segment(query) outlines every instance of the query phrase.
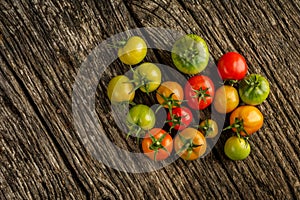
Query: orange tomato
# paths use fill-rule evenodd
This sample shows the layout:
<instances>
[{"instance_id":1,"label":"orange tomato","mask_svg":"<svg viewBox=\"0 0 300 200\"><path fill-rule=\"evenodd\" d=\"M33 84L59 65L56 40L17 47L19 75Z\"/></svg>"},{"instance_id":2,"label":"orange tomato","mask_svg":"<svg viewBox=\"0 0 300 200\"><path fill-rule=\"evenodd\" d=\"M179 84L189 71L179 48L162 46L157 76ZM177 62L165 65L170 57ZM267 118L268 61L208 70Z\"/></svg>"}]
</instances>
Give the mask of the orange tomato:
<instances>
[{"instance_id":1,"label":"orange tomato","mask_svg":"<svg viewBox=\"0 0 300 200\"><path fill-rule=\"evenodd\" d=\"M213 105L217 112L222 113L229 113L233 111L239 104L239 98L237 90L232 86L226 85L224 85L217 89L214 100Z\"/></svg>"},{"instance_id":2,"label":"orange tomato","mask_svg":"<svg viewBox=\"0 0 300 200\"><path fill-rule=\"evenodd\" d=\"M179 107L183 100L184 95L183 93L183 89L181 85L179 83L171 81L166 81L161 84L157 90L156 97L158 102L163 106L170 109L172 108Z\"/></svg>"},{"instance_id":3,"label":"orange tomato","mask_svg":"<svg viewBox=\"0 0 300 200\"><path fill-rule=\"evenodd\" d=\"M173 147L173 140L172 138L167 132L160 128L154 128L149 131L149 132L145 137L142 142L142 149L145 155L151 159L156 161L160 161L165 159L169 157L172 151Z\"/></svg>"},{"instance_id":4,"label":"orange tomato","mask_svg":"<svg viewBox=\"0 0 300 200\"><path fill-rule=\"evenodd\" d=\"M263 115L262 114L259 109L253 106L247 105L243 106L241 106L237 108L231 113L230 118L230 126L232 130L236 132L242 136L247 136L251 135L262 127L264 119Z\"/></svg>"},{"instance_id":5,"label":"orange tomato","mask_svg":"<svg viewBox=\"0 0 300 200\"><path fill-rule=\"evenodd\" d=\"M174 147L177 154L182 158L186 160L194 160L198 158L204 154L206 150L207 146L206 140L204 136L201 132L196 129L192 128L187 128L177 134L174 140Z\"/></svg>"}]
</instances>

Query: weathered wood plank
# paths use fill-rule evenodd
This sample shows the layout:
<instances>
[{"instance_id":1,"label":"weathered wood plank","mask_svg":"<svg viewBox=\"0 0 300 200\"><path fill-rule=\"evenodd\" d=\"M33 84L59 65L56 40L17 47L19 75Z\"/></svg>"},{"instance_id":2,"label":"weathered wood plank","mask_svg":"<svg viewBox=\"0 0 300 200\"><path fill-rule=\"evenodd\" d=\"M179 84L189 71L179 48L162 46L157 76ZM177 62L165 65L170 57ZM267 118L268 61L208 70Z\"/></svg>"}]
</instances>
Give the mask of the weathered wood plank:
<instances>
[{"instance_id":1,"label":"weathered wood plank","mask_svg":"<svg viewBox=\"0 0 300 200\"><path fill-rule=\"evenodd\" d=\"M1 51L0 88L0 188L4 199L62 199L107 198L128 199L136 198L171 199L178 198L255 199L260 198L281 199L297 199L300 195L300 151L299 116L300 112L299 53L299 20L300 1L270 1L266 2L236 1L97 1L80 2L57 1L16 1L5 0L0 2ZM212 56L216 60L225 52L233 50L239 51L247 58L250 72L264 74L271 82L272 91L267 101L259 107L264 113L266 120L264 127L251 139L252 152L249 158L242 162L234 162L227 160L223 152L223 145L228 135L222 135L214 150L203 159L193 162L186 162L179 160L163 169L151 173L135 174L120 172L106 167L88 154L74 129L72 115L72 87L80 66L87 56L100 42L117 33L140 26L170 28L187 33L196 33L202 35L208 42ZM109 102L100 99L106 84L112 76L125 72L129 68L116 61L113 68L106 72L107 77L102 80L96 94L98 106L99 119L110 118L110 113L104 110ZM115 139L116 132L108 132L108 136L123 147L133 150L139 150L134 140ZM170 58L163 52L150 52L146 59L166 63L170 62ZM101 116L102 111L107 114Z\"/></svg>"},{"instance_id":2,"label":"weathered wood plank","mask_svg":"<svg viewBox=\"0 0 300 200\"><path fill-rule=\"evenodd\" d=\"M222 166L228 174L229 182L236 182L229 184L241 192L245 188L250 188L252 191L252 198L265 196L267 194L259 187L262 183L265 187L270 186L269 192L278 195L285 195L284 191L290 191L293 199L293 193L298 194L297 180L299 176L299 139L298 141L299 134L294 131L299 129L299 105L294 101L299 102L299 84L297 80L299 76L299 67L296 66L299 59L299 50L295 49L299 44L298 40L289 39L287 30L294 30L294 35L299 35L299 29L295 29L296 25L291 22L291 24L282 24L281 20L275 18L271 24L268 20L274 12L284 14L280 7L276 7L276 3L269 5L256 5L252 3L237 1L230 3L221 1L216 3L208 2L196 4L192 3L181 3L194 19L189 18L185 18L190 26L194 26L194 21L198 22L193 32L203 35L207 39L214 57L217 59L221 51L223 53L229 51L236 50L242 53L249 61L249 67L251 72L260 73L265 74L271 82L274 93L262 107L260 108L265 111L268 125L254 137L253 142L255 150L253 154L256 158L247 161L247 165L242 168L240 165L234 166L234 163L227 163ZM154 12L147 7L151 7L135 0L133 10L139 21L146 22L144 16L153 15L164 16L162 7L168 7L159 1L151 4L158 5ZM166 23L158 20L150 23L155 26L165 26L172 23ZM258 174L257 171L260 166L279 166L268 170L260 169ZM169 8L175 12L179 8L174 2L170 4L177 8ZM269 12L270 8L259 9L266 6L278 8ZM290 6L285 6L291 9L291 13L298 13ZM294 72L294 68L297 71L295 75L287 75ZM286 160L286 157L292 157L297 159L288 158L293 162ZM267 184L271 179L274 184L270 185ZM283 168L277 163L285 163ZM279 24L284 27L277 27L273 24ZM190 29L183 27L188 34ZM284 149L285 153L276 154ZM294 21L296 16L291 14ZM283 188L282 192L276 188ZM142 24L148 26L147 22ZM247 12L252 9L254 12ZM279 111L281 114L274 114ZM284 65L280 63L284 60ZM289 84L285 81L289 79ZM219 46L224 43L226 41L225 45ZM281 108L280 104L285 106ZM275 173L280 176L274 176ZM144 11L149 10L149 13ZM260 163L258 166L256 162Z\"/></svg>"}]
</instances>

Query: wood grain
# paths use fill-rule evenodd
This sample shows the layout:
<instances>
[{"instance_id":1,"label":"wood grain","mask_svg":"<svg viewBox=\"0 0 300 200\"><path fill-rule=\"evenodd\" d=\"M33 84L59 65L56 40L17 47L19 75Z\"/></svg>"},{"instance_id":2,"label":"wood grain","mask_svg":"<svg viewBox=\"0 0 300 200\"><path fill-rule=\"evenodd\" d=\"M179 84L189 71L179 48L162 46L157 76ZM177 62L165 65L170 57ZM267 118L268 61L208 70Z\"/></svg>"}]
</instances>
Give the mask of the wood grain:
<instances>
[{"instance_id":1,"label":"wood grain","mask_svg":"<svg viewBox=\"0 0 300 200\"><path fill-rule=\"evenodd\" d=\"M0 199L148 199L299 199L300 195L300 97L299 69L300 57L299 43L300 33L300 2L290 0L252 1L248 0L184 1L141 1L135 0L117 1L71 1L1 0L0 5L0 42L1 46L0 61L0 179ZM216 60L224 53L230 51L238 51L246 57L250 72L263 74L271 83L271 92L269 97L259 108L265 116L264 126L251 139L252 152L247 160L240 162L233 162L227 159L223 152L223 146L230 133L224 133L211 153L204 158L193 162L186 162L180 159L165 168L153 172L136 174L121 172L105 166L90 155L74 129L72 114L72 94L74 81L81 65L97 45L113 35L137 27L162 27L176 30L185 33L195 33L200 35L207 41L212 56ZM117 60L100 81L96 94L97 111L99 119L106 125L112 121L109 110L105 110L108 104L102 95L111 77L126 72L129 68ZM110 140L125 148L134 151L139 151L135 140L126 140L124 136L116 137L117 127L107 127ZM162 52L150 50L145 60L166 63L170 63L170 56Z\"/></svg>"}]
</instances>

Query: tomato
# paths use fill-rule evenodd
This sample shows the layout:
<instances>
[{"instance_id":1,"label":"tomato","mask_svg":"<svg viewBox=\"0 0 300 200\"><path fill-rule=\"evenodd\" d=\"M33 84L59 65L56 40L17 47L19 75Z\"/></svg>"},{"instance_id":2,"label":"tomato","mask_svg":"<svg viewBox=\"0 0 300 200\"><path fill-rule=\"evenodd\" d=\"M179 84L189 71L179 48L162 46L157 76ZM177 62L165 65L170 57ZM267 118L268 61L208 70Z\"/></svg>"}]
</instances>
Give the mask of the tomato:
<instances>
[{"instance_id":1,"label":"tomato","mask_svg":"<svg viewBox=\"0 0 300 200\"><path fill-rule=\"evenodd\" d=\"M182 158L186 160L194 160L198 158L204 154L206 150L207 146L206 140L202 133L197 130L193 128L187 128L183 130L178 134L177 134L174 140L174 147L177 154Z\"/></svg>"},{"instance_id":2,"label":"tomato","mask_svg":"<svg viewBox=\"0 0 300 200\"><path fill-rule=\"evenodd\" d=\"M208 119L204 120L200 123L199 128L200 132L202 132L203 133L205 137L210 138L215 138L213 137L217 136L218 132L218 126L216 122L217 121L215 121L211 119Z\"/></svg>"},{"instance_id":3,"label":"tomato","mask_svg":"<svg viewBox=\"0 0 300 200\"><path fill-rule=\"evenodd\" d=\"M168 112L167 117L167 121L170 127L171 127L170 130L174 128L176 130L182 130L187 127L191 123L193 118L192 113L188 108L184 107L177 107L172 109L172 113Z\"/></svg>"},{"instance_id":4,"label":"tomato","mask_svg":"<svg viewBox=\"0 0 300 200\"><path fill-rule=\"evenodd\" d=\"M231 113L230 118L230 126L226 127L225 130L228 129L232 128L232 130L236 132L236 133L246 137L251 135L262 127L264 118L262 114L259 109L253 106L247 105L243 106L241 106L237 108Z\"/></svg>"},{"instance_id":5,"label":"tomato","mask_svg":"<svg viewBox=\"0 0 300 200\"><path fill-rule=\"evenodd\" d=\"M157 89L159 86L161 82L161 71L155 64L151 63L144 63L140 65L134 70L134 74L133 78L136 85L136 88L138 88L143 92L149 93Z\"/></svg>"},{"instance_id":6,"label":"tomato","mask_svg":"<svg viewBox=\"0 0 300 200\"><path fill-rule=\"evenodd\" d=\"M127 125L129 129L129 131L128 135L132 135L133 134L139 138L140 135L143 130L148 130L152 128L155 124L155 122L156 118L154 113L151 108L147 106L142 104L138 104L138 105L133 106L129 111L127 115Z\"/></svg>"},{"instance_id":7,"label":"tomato","mask_svg":"<svg viewBox=\"0 0 300 200\"><path fill-rule=\"evenodd\" d=\"M219 59L219 60L217 64L219 73L223 80L240 80L244 78L247 72L248 68L248 66L244 57L240 54L236 52L229 52L225 54Z\"/></svg>"},{"instance_id":8,"label":"tomato","mask_svg":"<svg viewBox=\"0 0 300 200\"><path fill-rule=\"evenodd\" d=\"M163 129L157 128L153 128L147 133L142 142L142 149L145 155L147 156L151 159L156 161L160 161L165 159L169 157L172 151L173 147L173 140L171 136L165 131Z\"/></svg>"},{"instance_id":9,"label":"tomato","mask_svg":"<svg viewBox=\"0 0 300 200\"><path fill-rule=\"evenodd\" d=\"M128 77L123 75L119 75L111 79L108 85L107 90L107 94L111 102L115 103L126 102L131 102L133 99L135 95L134 88L134 86L130 81Z\"/></svg>"},{"instance_id":10,"label":"tomato","mask_svg":"<svg viewBox=\"0 0 300 200\"><path fill-rule=\"evenodd\" d=\"M250 153L251 150L250 145L246 140L242 138L238 138L237 136L231 136L230 139L229 137L225 143L224 148L225 155L232 160L242 160L246 158L247 158Z\"/></svg>"},{"instance_id":11,"label":"tomato","mask_svg":"<svg viewBox=\"0 0 300 200\"><path fill-rule=\"evenodd\" d=\"M171 81L166 81L161 84L157 90L156 96L157 100L159 103L160 104L166 108L170 109L169 110L169 112L172 108L179 107L182 102L184 97L183 90L182 86L179 83Z\"/></svg>"},{"instance_id":12,"label":"tomato","mask_svg":"<svg viewBox=\"0 0 300 200\"><path fill-rule=\"evenodd\" d=\"M193 34L187 34L176 41L173 46L171 52L172 59L174 64L178 70L186 74L195 74L199 73L205 69L208 63L210 54L206 43L204 39L197 35Z\"/></svg>"},{"instance_id":13,"label":"tomato","mask_svg":"<svg viewBox=\"0 0 300 200\"><path fill-rule=\"evenodd\" d=\"M209 106L212 103L215 91L214 90L214 85L212 81L209 77L202 75L197 75L190 78L185 86L185 96L187 100L188 105L193 109L202 110Z\"/></svg>"},{"instance_id":14,"label":"tomato","mask_svg":"<svg viewBox=\"0 0 300 200\"><path fill-rule=\"evenodd\" d=\"M118 56L122 63L129 65L134 65L140 63L145 57L147 53L147 46L145 42L141 37L137 36L132 36L127 41L123 42L122 40L119 44L120 44L123 46L118 49Z\"/></svg>"},{"instance_id":15,"label":"tomato","mask_svg":"<svg viewBox=\"0 0 300 200\"><path fill-rule=\"evenodd\" d=\"M224 85L217 89L217 90L215 94L213 105L216 111L220 113L229 113L233 111L239 104L239 96L237 91L233 86L225 85Z\"/></svg>"},{"instance_id":16,"label":"tomato","mask_svg":"<svg viewBox=\"0 0 300 200\"><path fill-rule=\"evenodd\" d=\"M256 105L260 104L268 97L270 90L269 82L268 82L266 78L261 75L257 74L250 74L239 83L239 94L242 101L247 104L252 105Z\"/></svg>"}]
</instances>

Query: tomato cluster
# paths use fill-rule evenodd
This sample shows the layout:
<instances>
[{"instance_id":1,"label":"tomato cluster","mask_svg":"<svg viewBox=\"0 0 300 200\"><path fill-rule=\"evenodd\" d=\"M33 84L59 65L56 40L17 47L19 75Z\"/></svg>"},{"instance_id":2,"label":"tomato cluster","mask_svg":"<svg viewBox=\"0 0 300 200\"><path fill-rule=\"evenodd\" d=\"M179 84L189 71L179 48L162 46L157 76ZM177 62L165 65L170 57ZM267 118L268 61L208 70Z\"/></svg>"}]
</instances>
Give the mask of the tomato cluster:
<instances>
[{"instance_id":1,"label":"tomato cluster","mask_svg":"<svg viewBox=\"0 0 300 200\"><path fill-rule=\"evenodd\" d=\"M107 94L112 104L132 103L126 118L126 124L129 130L128 134L142 139L141 148L144 154L151 159L157 161L166 160L173 152L185 160L194 160L204 155L207 149L207 139L216 137L219 131L218 124L212 119L205 119L199 122L194 120L194 111L204 110L208 108L213 108L218 112L223 114L230 113L230 126L224 129L232 129L237 135L228 139L225 145L225 155L234 160L243 159L250 153L249 136L262 127L263 116L255 106L261 103L267 98L269 91L269 82L259 74L251 74L246 76L248 68L245 60L239 53L231 52L223 55L218 62L218 70L220 75L225 82L238 84L238 89L232 85L225 85L216 89L211 78L200 73L207 67L209 59L209 52L206 43L199 35L189 34L180 38L174 43L171 56L174 65L181 72L191 76L183 86L177 81L162 81L162 73L159 67L153 63L147 62L140 64L144 59L147 53L147 44L140 36L133 36L119 46L118 53L119 59L125 64L129 65L132 72L132 79L124 75L119 75L111 79L107 88ZM154 92L156 100L160 106L154 112L149 106L142 104L134 104L133 100L137 90L147 94ZM162 128L156 128L156 113L163 108L168 112ZM240 98L243 103L249 105L241 105Z\"/></svg>"},{"instance_id":2,"label":"tomato cluster","mask_svg":"<svg viewBox=\"0 0 300 200\"><path fill-rule=\"evenodd\" d=\"M230 129L236 134L228 139L225 144L224 149L225 154L232 160L241 160L246 158L250 153L250 144L247 142L250 136L262 127L264 118L259 109L255 106L260 104L268 97L270 89L268 80L260 74L251 74L246 76L248 68L245 58L240 54L236 52L228 52L221 57L218 62L218 71L223 80L230 85L225 85L217 89L213 105L216 110L221 113L230 113L229 121L230 125L223 130L227 130ZM222 96L226 98L221 98Z\"/></svg>"}]
</instances>

